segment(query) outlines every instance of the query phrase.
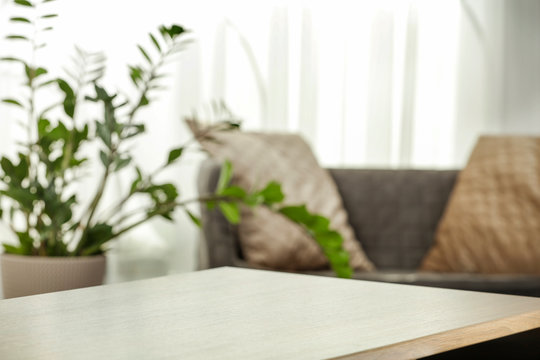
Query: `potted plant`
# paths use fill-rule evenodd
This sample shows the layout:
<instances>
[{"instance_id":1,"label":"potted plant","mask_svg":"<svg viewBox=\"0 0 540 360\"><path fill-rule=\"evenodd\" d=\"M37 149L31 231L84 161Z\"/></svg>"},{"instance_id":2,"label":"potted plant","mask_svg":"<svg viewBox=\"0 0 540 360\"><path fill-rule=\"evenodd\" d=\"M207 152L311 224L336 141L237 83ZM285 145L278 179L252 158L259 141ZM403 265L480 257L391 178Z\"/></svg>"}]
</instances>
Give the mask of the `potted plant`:
<instances>
[{"instance_id":1,"label":"potted plant","mask_svg":"<svg viewBox=\"0 0 540 360\"><path fill-rule=\"evenodd\" d=\"M17 108L26 115L27 139L20 143L15 157L3 156L0 160L0 215L19 240L15 244L3 243L4 253L1 257L4 297L11 297L102 284L105 267L104 253L109 242L157 216L172 220L173 211L181 209L199 226L200 220L186 207L193 202L205 202L210 206L217 206L231 223L240 222L239 205L271 206L312 233L331 230L320 227L320 217L310 213L302 206L279 207L283 197L279 184L271 183L262 189L248 191L229 184L233 171L229 162L224 164L216 193L205 198L181 199L175 184L155 180L158 174L178 161L189 144L172 149L154 171L146 171L135 164L129 149L145 130L144 124L138 120L138 112L150 103L150 95L157 91L164 76L160 71L164 62L186 45L188 32L180 25L160 26L157 32L148 34L151 51L139 45L143 65L129 66L129 76L137 92L134 100L101 86L105 57L100 53L90 53L77 49L74 63L65 78L52 78L46 69L33 60L15 56L5 56L0 60L18 65L24 79L22 97L2 98L3 103ZM27 8L34 17L12 17L11 22L27 26L29 34L7 34L6 39L25 43L31 51L30 59L36 59L44 45L39 38L41 33L53 29L48 23L56 14L39 15L51 0L13 0L15 5ZM103 214L99 211L104 193L111 179L121 173L132 173L132 179L114 206ZM339 242L325 243L324 236L317 236L318 241L329 257L332 267L340 276L349 277L351 273L347 255ZM100 163L99 177L89 203L80 201L80 178L91 161ZM95 105L102 115L96 120L85 119L78 109L83 102ZM61 99L47 106L39 107L37 99L44 93L55 93L56 87ZM136 197L146 198L145 206L136 211L126 211L126 205ZM229 119L213 125L226 131L239 125ZM88 150L97 152L95 157L90 156Z\"/></svg>"}]
</instances>

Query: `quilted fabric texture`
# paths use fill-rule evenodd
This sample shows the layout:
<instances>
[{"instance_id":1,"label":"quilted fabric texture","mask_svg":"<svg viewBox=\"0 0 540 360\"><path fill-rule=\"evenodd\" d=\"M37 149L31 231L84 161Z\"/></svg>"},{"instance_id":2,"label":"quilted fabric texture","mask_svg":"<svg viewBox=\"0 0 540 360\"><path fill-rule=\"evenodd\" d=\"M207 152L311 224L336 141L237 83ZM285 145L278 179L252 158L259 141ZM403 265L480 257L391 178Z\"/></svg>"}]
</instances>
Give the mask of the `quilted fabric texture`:
<instances>
[{"instance_id":1,"label":"quilted fabric texture","mask_svg":"<svg viewBox=\"0 0 540 360\"><path fill-rule=\"evenodd\" d=\"M474 149L466 167L460 174L457 183L437 232L435 246L431 249L422 266L422 270L441 271L487 273L519 273L536 274L540 273L540 138L524 137L481 137Z\"/></svg>"},{"instance_id":2,"label":"quilted fabric texture","mask_svg":"<svg viewBox=\"0 0 540 360\"><path fill-rule=\"evenodd\" d=\"M347 214L343 207L340 196L332 179L328 172L319 166L310 148L299 136L290 134L275 134L232 132L217 132L211 135L218 141L201 141L202 146L213 156L220 160L230 159L234 167L234 183L247 188L260 188L273 180L280 182L286 198L286 204L305 204L310 211L321 214L329 218L331 227L341 233L344 239L344 246L351 255L350 263L353 268L371 271L374 267L364 254L348 222ZM242 220L239 225L238 231L243 254L248 262L273 269L292 270L310 270L328 268L328 262L316 242L304 232L301 228L284 217L262 206L254 210L246 208L242 209Z\"/></svg>"}]
</instances>

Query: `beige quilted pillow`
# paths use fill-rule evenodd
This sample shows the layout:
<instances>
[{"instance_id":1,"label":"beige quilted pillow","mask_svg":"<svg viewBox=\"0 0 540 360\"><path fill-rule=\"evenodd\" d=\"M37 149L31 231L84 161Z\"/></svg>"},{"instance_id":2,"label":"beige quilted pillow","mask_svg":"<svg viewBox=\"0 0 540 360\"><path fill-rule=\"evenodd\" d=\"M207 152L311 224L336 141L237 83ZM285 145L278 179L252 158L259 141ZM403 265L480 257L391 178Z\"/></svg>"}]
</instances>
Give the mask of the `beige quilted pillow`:
<instances>
[{"instance_id":1,"label":"beige quilted pillow","mask_svg":"<svg viewBox=\"0 0 540 360\"><path fill-rule=\"evenodd\" d=\"M422 269L432 271L495 273L540 273L540 138L526 137L481 137L472 153L468 164L460 174L438 229L435 244L423 262Z\"/></svg>"},{"instance_id":2,"label":"beige quilted pillow","mask_svg":"<svg viewBox=\"0 0 540 360\"><path fill-rule=\"evenodd\" d=\"M211 135L218 141L201 141L202 146L214 157L221 161L230 160L234 168L233 183L246 188L261 188L269 182L274 180L282 184L282 189L286 197L285 203L289 205L305 204L311 212L318 213L329 218L331 228L341 233L344 239L344 248L350 252L350 264L355 269L371 271L374 267L364 254L348 222L348 218L335 184L328 172L319 166L310 148L298 135L284 134L247 133L235 131L236 132L216 132ZM314 270L328 267L328 262L316 242L298 226L279 214L274 213L266 208L260 207L253 210L244 207L238 230L243 253L248 262L273 269L294 270Z\"/></svg>"}]
</instances>

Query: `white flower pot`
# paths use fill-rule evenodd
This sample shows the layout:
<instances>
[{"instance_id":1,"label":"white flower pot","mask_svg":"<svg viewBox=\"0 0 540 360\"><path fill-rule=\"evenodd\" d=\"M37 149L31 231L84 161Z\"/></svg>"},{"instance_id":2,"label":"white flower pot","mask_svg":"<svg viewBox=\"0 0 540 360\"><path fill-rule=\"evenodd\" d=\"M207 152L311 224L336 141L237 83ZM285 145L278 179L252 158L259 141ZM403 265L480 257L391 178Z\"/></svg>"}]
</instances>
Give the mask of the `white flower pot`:
<instances>
[{"instance_id":1,"label":"white flower pot","mask_svg":"<svg viewBox=\"0 0 540 360\"><path fill-rule=\"evenodd\" d=\"M0 258L1 266L3 290L4 298L10 298L78 288L100 285L102 284L105 272L106 259L103 255L84 257L54 257L26 256L7 254L1 254Z\"/></svg>"}]
</instances>

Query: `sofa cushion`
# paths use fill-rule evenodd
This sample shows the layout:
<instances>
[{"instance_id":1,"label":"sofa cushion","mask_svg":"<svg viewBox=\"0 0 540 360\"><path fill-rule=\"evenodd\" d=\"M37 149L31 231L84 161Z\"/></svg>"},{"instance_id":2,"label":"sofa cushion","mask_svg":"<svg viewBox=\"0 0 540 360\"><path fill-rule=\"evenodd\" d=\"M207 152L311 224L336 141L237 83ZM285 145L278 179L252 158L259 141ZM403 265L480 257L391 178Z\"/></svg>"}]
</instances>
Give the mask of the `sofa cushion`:
<instances>
[{"instance_id":1,"label":"sofa cushion","mask_svg":"<svg viewBox=\"0 0 540 360\"><path fill-rule=\"evenodd\" d=\"M201 139L201 144L210 154L220 160L230 159L234 168L233 182L245 188L260 188L270 181L280 182L286 198L285 203L293 205L305 204L310 211L328 217L332 228L341 233L344 239L344 246L350 254L350 264L354 269L370 270L374 267L364 254L348 222L348 218L335 184L328 172L319 166L310 148L299 135L234 132L216 132L212 134L213 141ZM281 215L263 207L255 209L243 208L241 221L238 228L239 237L244 257L248 262L273 269L304 270L327 268L328 262L318 245L304 230Z\"/></svg>"},{"instance_id":2,"label":"sofa cushion","mask_svg":"<svg viewBox=\"0 0 540 360\"><path fill-rule=\"evenodd\" d=\"M465 168L460 174L438 229L435 244L424 261L422 269L430 271L478 273L519 273L540 274L540 138L526 137L481 137L477 143Z\"/></svg>"},{"instance_id":3,"label":"sofa cushion","mask_svg":"<svg viewBox=\"0 0 540 360\"><path fill-rule=\"evenodd\" d=\"M447 273L394 270L379 270L375 272L357 272L352 277L357 280L376 281L421 286L425 286L465 290L528 296L540 296L540 276L530 275L494 274ZM332 272L328 271L311 271L307 274L323 276L333 276Z\"/></svg>"},{"instance_id":4,"label":"sofa cushion","mask_svg":"<svg viewBox=\"0 0 540 360\"><path fill-rule=\"evenodd\" d=\"M355 272L352 277L356 280L384 282L408 285L421 286L426 286L461 290L487 292L515 295L540 297L540 276L536 275L496 274L445 273L420 271L414 271L399 269L387 269L368 272ZM261 270L272 270L262 266L255 266L237 258L232 265L237 267L248 268L253 268ZM308 275L335 277L335 273L330 270L313 270L301 272Z\"/></svg>"}]
</instances>

